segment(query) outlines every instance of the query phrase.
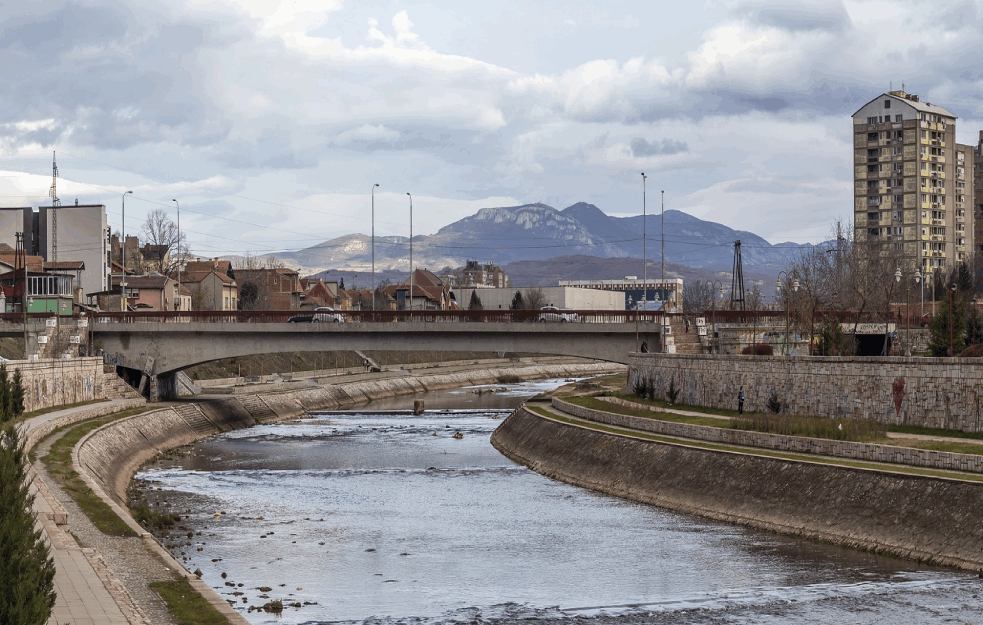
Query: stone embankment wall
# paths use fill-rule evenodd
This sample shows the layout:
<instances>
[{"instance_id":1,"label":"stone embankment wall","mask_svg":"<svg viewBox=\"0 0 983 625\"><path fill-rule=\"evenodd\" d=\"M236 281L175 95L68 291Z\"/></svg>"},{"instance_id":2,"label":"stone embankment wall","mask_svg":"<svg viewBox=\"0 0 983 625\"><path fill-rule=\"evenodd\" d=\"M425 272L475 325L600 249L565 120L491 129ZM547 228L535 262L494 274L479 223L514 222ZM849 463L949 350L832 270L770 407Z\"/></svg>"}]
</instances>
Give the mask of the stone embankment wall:
<instances>
[{"instance_id":1,"label":"stone embankment wall","mask_svg":"<svg viewBox=\"0 0 983 625\"><path fill-rule=\"evenodd\" d=\"M277 393L236 397L193 404L183 404L135 416L103 426L82 439L76 449L77 462L117 504L125 505L127 487L132 474L146 461L167 450L211 435L260 423L298 416L309 410L337 408L365 403L373 399L463 386L495 383L502 375L515 376L523 380L590 375L622 370L621 366L607 363L523 366L476 371L377 379Z\"/></svg>"},{"instance_id":2,"label":"stone embankment wall","mask_svg":"<svg viewBox=\"0 0 983 625\"><path fill-rule=\"evenodd\" d=\"M586 420L658 434L711 442L858 460L968 472L983 473L983 456L877 444L786 435L718 427L694 425L594 410L552 398L553 406L562 411ZM622 405L649 408L615 398L598 398Z\"/></svg>"},{"instance_id":3,"label":"stone embankment wall","mask_svg":"<svg viewBox=\"0 0 983 625\"><path fill-rule=\"evenodd\" d=\"M10 380L15 372L20 370L25 391L24 403L26 412L100 399L113 399L124 396L136 397L136 392L126 393L125 384L119 380L114 372L105 373L101 358L83 358L5 361Z\"/></svg>"},{"instance_id":4,"label":"stone embankment wall","mask_svg":"<svg viewBox=\"0 0 983 625\"><path fill-rule=\"evenodd\" d=\"M770 458L648 441L628 436L615 435L551 420L521 409L504 422L492 435L492 444L505 455L549 477L616 496L720 520L911 559L975 570L983 567L983 525L978 518L983 505L983 484Z\"/></svg>"},{"instance_id":5,"label":"stone embankment wall","mask_svg":"<svg viewBox=\"0 0 983 625\"><path fill-rule=\"evenodd\" d=\"M722 355L633 354L629 366L627 389L631 393L640 380L655 388L656 397L664 397L671 381L680 389L679 401L686 404L736 409L739 389L743 386L746 396L745 410L764 410L772 391L795 414L866 419L888 424L913 425L975 432L983 430L983 359L899 357L875 358L845 357L799 357Z\"/></svg>"}]
</instances>

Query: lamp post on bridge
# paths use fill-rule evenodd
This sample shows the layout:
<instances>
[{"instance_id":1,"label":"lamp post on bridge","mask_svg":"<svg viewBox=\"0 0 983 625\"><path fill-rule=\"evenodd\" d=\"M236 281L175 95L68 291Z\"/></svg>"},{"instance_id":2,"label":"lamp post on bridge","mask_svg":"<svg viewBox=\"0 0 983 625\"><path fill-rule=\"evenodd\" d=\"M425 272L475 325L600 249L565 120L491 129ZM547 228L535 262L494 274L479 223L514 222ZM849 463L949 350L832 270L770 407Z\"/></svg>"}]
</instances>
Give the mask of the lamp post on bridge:
<instances>
[{"instance_id":1,"label":"lamp post on bridge","mask_svg":"<svg viewBox=\"0 0 983 625\"><path fill-rule=\"evenodd\" d=\"M409 209L410 227L409 248L410 274L410 289L409 293L410 297L409 307L411 312L413 309L414 273L413 262L413 243L412 218L413 210L412 197L411 193L407 192L409 199Z\"/></svg>"},{"instance_id":2,"label":"lamp post on bridge","mask_svg":"<svg viewBox=\"0 0 983 625\"><path fill-rule=\"evenodd\" d=\"M722 298L723 295L723 290L721 281L717 280L707 280L705 284L709 286L711 297L712 311L710 337L710 350L711 356L714 352L714 346L716 329L715 326L715 305L717 294L718 288Z\"/></svg>"},{"instance_id":3,"label":"lamp post on bridge","mask_svg":"<svg viewBox=\"0 0 983 625\"><path fill-rule=\"evenodd\" d=\"M126 276L125 255L126 251L125 220L125 198L127 194L132 194L133 190L129 190L122 194L122 224L121 228L122 232L121 237L121 261L122 271L121 282L122 310L125 314L127 310L126 285Z\"/></svg>"},{"instance_id":4,"label":"lamp post on bridge","mask_svg":"<svg viewBox=\"0 0 983 625\"><path fill-rule=\"evenodd\" d=\"M781 276L784 274L787 282L791 279L793 292L797 292L799 288L799 283L796 272L793 270L792 275L785 271L780 271L776 280L776 296L780 293L782 286ZM788 346L789 341L790 323L791 294L786 288L786 320L785 347L784 351L786 356L790 354Z\"/></svg>"},{"instance_id":5,"label":"lamp post on bridge","mask_svg":"<svg viewBox=\"0 0 983 625\"><path fill-rule=\"evenodd\" d=\"M371 282L372 296L372 310L375 310L375 302L374 298L375 288L375 266L374 245L375 241L374 234L374 192L375 188L381 186L377 183L374 183L371 189L371 252L372 274Z\"/></svg>"}]
</instances>

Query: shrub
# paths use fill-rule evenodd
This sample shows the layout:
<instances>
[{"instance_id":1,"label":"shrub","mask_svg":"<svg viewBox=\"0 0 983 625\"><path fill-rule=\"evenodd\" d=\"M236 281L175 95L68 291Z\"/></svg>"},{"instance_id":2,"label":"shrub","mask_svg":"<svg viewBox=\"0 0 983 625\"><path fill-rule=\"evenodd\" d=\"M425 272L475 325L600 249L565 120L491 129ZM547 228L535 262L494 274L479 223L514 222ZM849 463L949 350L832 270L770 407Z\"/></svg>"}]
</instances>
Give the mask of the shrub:
<instances>
[{"instance_id":1,"label":"shrub","mask_svg":"<svg viewBox=\"0 0 983 625\"><path fill-rule=\"evenodd\" d=\"M0 434L0 555L0 623L13 623L33 625L42 625L47 622L55 602L54 578L55 567L41 530L36 527L32 507L34 496L30 494L27 474L25 452L14 427L8 424Z\"/></svg>"},{"instance_id":2,"label":"shrub","mask_svg":"<svg viewBox=\"0 0 983 625\"><path fill-rule=\"evenodd\" d=\"M156 512L151 508L146 500L141 500L137 506L131 509L133 518L142 526L149 529L165 529L171 527L180 520L180 516L172 514Z\"/></svg>"},{"instance_id":3,"label":"shrub","mask_svg":"<svg viewBox=\"0 0 983 625\"><path fill-rule=\"evenodd\" d=\"M667 398L670 405L676 404L675 403L680 391L675 385L674 378L671 378L667 391Z\"/></svg>"},{"instance_id":4,"label":"shrub","mask_svg":"<svg viewBox=\"0 0 983 625\"><path fill-rule=\"evenodd\" d=\"M770 356L774 354L773 348L771 345L758 343L758 344L751 345L743 349L741 353L745 355L763 355Z\"/></svg>"},{"instance_id":5,"label":"shrub","mask_svg":"<svg viewBox=\"0 0 983 625\"><path fill-rule=\"evenodd\" d=\"M959 353L959 357L983 357L983 344L973 344L966 348L961 352Z\"/></svg>"},{"instance_id":6,"label":"shrub","mask_svg":"<svg viewBox=\"0 0 983 625\"><path fill-rule=\"evenodd\" d=\"M772 390L767 402L766 407L771 413L776 414L783 412L784 406L777 396L777 390Z\"/></svg>"},{"instance_id":7,"label":"shrub","mask_svg":"<svg viewBox=\"0 0 983 625\"><path fill-rule=\"evenodd\" d=\"M647 381L644 377L640 377L636 379L633 390L635 395L644 399L647 395Z\"/></svg>"}]
</instances>

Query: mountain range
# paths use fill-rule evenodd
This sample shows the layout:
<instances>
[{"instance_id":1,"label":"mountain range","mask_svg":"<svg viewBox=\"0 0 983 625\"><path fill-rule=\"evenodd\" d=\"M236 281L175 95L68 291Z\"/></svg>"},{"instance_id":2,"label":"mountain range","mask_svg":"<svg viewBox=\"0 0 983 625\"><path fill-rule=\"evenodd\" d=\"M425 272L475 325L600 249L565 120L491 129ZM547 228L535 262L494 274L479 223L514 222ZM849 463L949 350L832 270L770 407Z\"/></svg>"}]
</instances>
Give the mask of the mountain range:
<instances>
[{"instance_id":1,"label":"mountain range","mask_svg":"<svg viewBox=\"0 0 983 625\"><path fill-rule=\"evenodd\" d=\"M414 236L412 246L414 266L434 269L462 266L469 259L504 265L514 262L544 260L564 256L587 256L599 258L647 258L652 261L660 260L663 218L665 225L665 260L669 263L715 271L730 271L733 265L735 241L741 240L743 268L765 272L777 271L809 244L783 243L773 245L754 233L734 230L722 224L702 220L677 210L648 216L611 217L592 204L580 202L561 210L539 203L512 207L482 208L475 214L443 227L435 234ZM340 273L370 271L372 258L371 239L364 234L352 234L326 241L305 249L277 254L278 259L308 275L336 269ZM409 268L409 241L407 237L375 237L376 272L405 271Z\"/></svg>"}]
</instances>

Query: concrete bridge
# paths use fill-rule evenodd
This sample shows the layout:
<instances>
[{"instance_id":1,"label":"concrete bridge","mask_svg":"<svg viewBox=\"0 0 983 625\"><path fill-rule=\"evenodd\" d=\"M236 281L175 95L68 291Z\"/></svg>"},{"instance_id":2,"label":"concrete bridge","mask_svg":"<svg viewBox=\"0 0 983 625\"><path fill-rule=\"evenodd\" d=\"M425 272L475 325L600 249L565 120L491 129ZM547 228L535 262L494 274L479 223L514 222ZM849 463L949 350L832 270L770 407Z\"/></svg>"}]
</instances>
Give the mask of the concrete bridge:
<instances>
[{"instance_id":1,"label":"concrete bridge","mask_svg":"<svg viewBox=\"0 0 983 625\"><path fill-rule=\"evenodd\" d=\"M274 353L343 350L385 351L390 350L466 351L512 352L574 356L627 364L629 355L645 341L654 351L659 344L661 321L651 314L637 321L625 317L634 313L608 311L581 315L582 322L539 322L538 311L491 311L487 314L407 313L346 313L345 323L288 323L268 312L261 315L176 313L96 315L88 326L107 363L141 372L149 383L151 397L167 398L176 394L175 372L200 363L239 356Z\"/></svg>"}]
</instances>

